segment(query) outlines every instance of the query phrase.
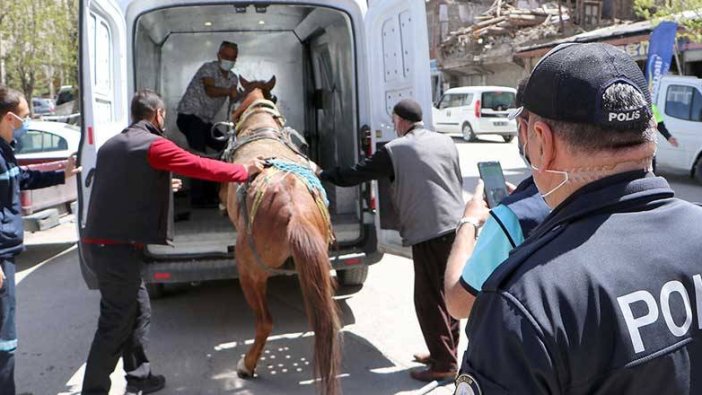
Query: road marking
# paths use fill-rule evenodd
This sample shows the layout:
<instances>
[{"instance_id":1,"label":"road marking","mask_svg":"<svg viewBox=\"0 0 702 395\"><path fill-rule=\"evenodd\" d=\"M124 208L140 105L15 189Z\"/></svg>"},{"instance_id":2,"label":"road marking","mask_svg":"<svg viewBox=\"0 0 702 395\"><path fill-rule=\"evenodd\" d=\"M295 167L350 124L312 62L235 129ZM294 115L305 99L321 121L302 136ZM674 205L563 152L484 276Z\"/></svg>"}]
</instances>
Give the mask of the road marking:
<instances>
[{"instance_id":1,"label":"road marking","mask_svg":"<svg viewBox=\"0 0 702 395\"><path fill-rule=\"evenodd\" d=\"M28 276L35 271L50 261L68 254L72 252L77 249L77 245L75 245L63 251L58 254L51 257L28 269L16 273L15 279L15 283L18 284Z\"/></svg>"},{"instance_id":2,"label":"road marking","mask_svg":"<svg viewBox=\"0 0 702 395\"><path fill-rule=\"evenodd\" d=\"M126 390L126 381L124 377L125 373L123 367L122 359L120 357L115 370L110 377L112 384L109 395L124 395ZM82 390L82 384L85 372L86 364L83 364L73 375L66 384L67 390L56 395L79 395Z\"/></svg>"}]
</instances>

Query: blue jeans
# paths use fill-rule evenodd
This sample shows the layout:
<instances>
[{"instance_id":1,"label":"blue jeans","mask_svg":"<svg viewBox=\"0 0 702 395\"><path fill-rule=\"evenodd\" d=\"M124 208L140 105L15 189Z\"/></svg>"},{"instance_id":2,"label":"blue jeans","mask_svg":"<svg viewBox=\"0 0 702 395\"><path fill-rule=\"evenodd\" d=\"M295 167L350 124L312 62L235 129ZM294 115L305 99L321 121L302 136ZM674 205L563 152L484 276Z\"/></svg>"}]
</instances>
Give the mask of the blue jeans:
<instances>
[{"instance_id":1,"label":"blue jeans","mask_svg":"<svg viewBox=\"0 0 702 395\"><path fill-rule=\"evenodd\" d=\"M14 258L8 259L0 259L0 265L5 276L2 288L0 288L0 395L15 395L14 369L15 363L14 357L17 346L17 340L15 322L16 296L15 279L15 269Z\"/></svg>"}]
</instances>

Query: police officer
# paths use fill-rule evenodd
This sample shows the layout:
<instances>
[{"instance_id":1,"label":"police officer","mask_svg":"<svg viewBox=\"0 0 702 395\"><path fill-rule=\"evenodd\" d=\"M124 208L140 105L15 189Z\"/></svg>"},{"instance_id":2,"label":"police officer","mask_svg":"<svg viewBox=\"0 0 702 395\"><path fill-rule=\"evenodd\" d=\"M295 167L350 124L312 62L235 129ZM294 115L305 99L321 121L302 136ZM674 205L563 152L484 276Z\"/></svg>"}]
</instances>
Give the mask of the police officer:
<instances>
[{"instance_id":1,"label":"police officer","mask_svg":"<svg viewBox=\"0 0 702 395\"><path fill-rule=\"evenodd\" d=\"M496 267L504 261L512 250L526 239L534 228L542 222L551 211L539 193L532 176L528 176L516 187L508 185L513 191L492 210L488 210L484 197L484 187L481 180L472 198L466 205L463 217L458 223L456 237L448 260L445 279L445 292L448 311L455 319L468 318L472 305L485 280L490 276ZM515 113L510 116L518 119L518 141L520 154L528 165L529 160L523 152L523 145L526 140L526 121L524 117L520 117ZM527 80L523 79L517 88L516 103L517 107L522 106L523 94ZM478 230L482 225L482 230L478 239Z\"/></svg>"},{"instance_id":2,"label":"police officer","mask_svg":"<svg viewBox=\"0 0 702 395\"><path fill-rule=\"evenodd\" d=\"M2 215L2 230L0 234L0 395L15 395L14 368L14 358L18 343L15 325L16 299L15 276L15 257L24 250L23 239L23 224L20 199L20 190L43 188L63 183L81 169L75 169L75 159L69 156L64 170L44 172L29 170L19 167L14 154L14 148L19 138L27 132L30 120L30 110L27 101L21 93L0 84L0 203Z\"/></svg>"},{"instance_id":3,"label":"police officer","mask_svg":"<svg viewBox=\"0 0 702 395\"><path fill-rule=\"evenodd\" d=\"M165 387L165 377L153 374L145 350L149 331L151 314L149 298L141 278L142 250L145 244L165 244L173 238L168 219L171 195L171 171L186 176L221 182L243 182L263 168L263 162L258 158L245 166L206 159L191 154L164 138L165 106L160 97L153 91L143 90L136 93L131 104L132 125L106 142L98 152L94 185L82 240L82 251L97 276L101 297L98 327L88 356L82 390L83 394L108 394L111 385L109 376L113 371L119 358L123 358L128 393L152 393Z\"/></svg>"},{"instance_id":4,"label":"police officer","mask_svg":"<svg viewBox=\"0 0 702 395\"><path fill-rule=\"evenodd\" d=\"M430 365L426 368L409 371L414 379L428 382L455 376L457 368L457 347L459 339L459 323L448 314L443 292L444 273L449 252L455 236L456 219L460 217L463 205L462 190L462 179L457 149L450 137L426 130L423 126L421 106L413 99L403 99L394 106L392 117L398 138L385 145L368 158L350 168L333 168L321 172L320 178L336 185L350 186L374 179L386 178L392 181L394 206L398 211L400 230L404 245L412 246L415 273L414 300L417 317L430 355L415 354L415 360Z\"/></svg>"},{"instance_id":5,"label":"police officer","mask_svg":"<svg viewBox=\"0 0 702 395\"><path fill-rule=\"evenodd\" d=\"M457 393L592 394L702 394L702 347L699 314L702 285L699 240L688 236L702 233L702 209L676 198L665 180L649 172L655 148L655 125L651 120L650 99L645 80L636 63L622 51L608 44L562 44L551 51L536 65L525 88L522 115L528 119L526 147L536 185L553 211L485 282L477 298L466 331L470 341L457 382Z\"/></svg>"}]
</instances>

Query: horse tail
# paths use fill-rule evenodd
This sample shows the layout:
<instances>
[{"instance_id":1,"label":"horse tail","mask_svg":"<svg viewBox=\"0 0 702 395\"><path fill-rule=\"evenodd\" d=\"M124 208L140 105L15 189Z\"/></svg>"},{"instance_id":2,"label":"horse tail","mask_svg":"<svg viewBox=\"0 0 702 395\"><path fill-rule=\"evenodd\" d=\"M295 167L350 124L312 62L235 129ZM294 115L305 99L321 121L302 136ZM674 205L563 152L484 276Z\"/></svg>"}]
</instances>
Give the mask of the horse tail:
<instances>
[{"instance_id":1,"label":"horse tail","mask_svg":"<svg viewBox=\"0 0 702 395\"><path fill-rule=\"evenodd\" d=\"M333 299L333 288L329 264L327 240L318 227L300 216L294 216L289 226L290 245L292 254L298 273L308 318L310 325L314 331L314 374L321 378L321 385L322 393L326 395L335 395L340 393L338 377L340 366L340 354L341 340L339 336L340 326L339 311L336 303Z\"/></svg>"}]
</instances>

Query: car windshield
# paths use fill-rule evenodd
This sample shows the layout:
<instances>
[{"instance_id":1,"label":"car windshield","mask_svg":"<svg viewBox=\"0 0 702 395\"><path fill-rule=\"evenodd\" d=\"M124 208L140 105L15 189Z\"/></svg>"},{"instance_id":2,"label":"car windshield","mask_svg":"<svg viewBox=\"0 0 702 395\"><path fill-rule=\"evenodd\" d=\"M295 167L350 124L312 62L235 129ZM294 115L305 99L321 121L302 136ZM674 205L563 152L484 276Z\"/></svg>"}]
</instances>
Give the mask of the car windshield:
<instances>
[{"instance_id":1,"label":"car windshield","mask_svg":"<svg viewBox=\"0 0 702 395\"><path fill-rule=\"evenodd\" d=\"M491 109L497 111L504 111L511 108L515 108L515 93L511 92L504 91L502 92L484 92L482 95L482 109Z\"/></svg>"}]
</instances>

